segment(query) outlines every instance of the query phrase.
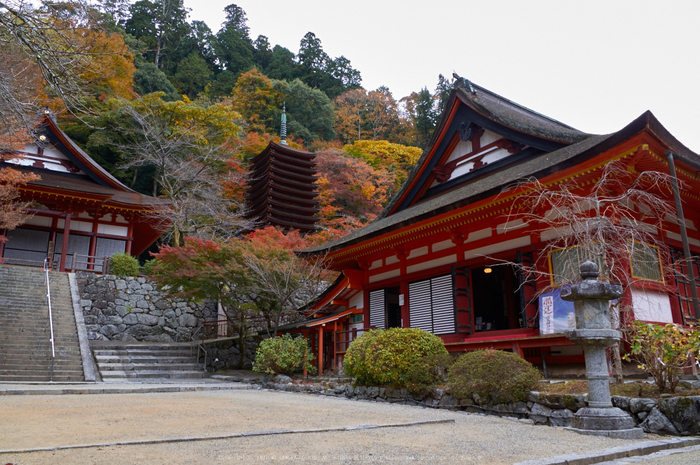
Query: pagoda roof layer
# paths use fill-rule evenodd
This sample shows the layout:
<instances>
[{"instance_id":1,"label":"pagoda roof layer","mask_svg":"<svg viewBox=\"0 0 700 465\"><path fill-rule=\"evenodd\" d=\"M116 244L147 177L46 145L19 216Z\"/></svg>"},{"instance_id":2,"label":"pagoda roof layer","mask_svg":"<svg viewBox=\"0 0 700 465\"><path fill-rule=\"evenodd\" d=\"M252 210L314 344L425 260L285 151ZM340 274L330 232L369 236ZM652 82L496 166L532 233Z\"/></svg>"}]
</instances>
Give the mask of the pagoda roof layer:
<instances>
[{"instance_id":1,"label":"pagoda roof layer","mask_svg":"<svg viewBox=\"0 0 700 465\"><path fill-rule=\"evenodd\" d=\"M307 161L315 159L315 153L302 151L283 145L272 142L270 142L266 148L262 152L251 159L251 163L255 164L269 156L271 152L286 155L293 158L297 158L301 161L303 160Z\"/></svg>"}]
</instances>

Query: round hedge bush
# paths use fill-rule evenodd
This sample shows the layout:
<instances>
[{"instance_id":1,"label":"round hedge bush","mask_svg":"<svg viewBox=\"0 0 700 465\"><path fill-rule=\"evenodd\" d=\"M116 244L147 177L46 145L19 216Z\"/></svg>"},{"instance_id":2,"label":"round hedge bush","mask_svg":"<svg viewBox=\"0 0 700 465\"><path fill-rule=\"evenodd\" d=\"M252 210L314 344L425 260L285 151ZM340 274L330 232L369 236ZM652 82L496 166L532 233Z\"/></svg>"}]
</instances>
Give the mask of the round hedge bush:
<instances>
[{"instance_id":1,"label":"round hedge bush","mask_svg":"<svg viewBox=\"0 0 700 465\"><path fill-rule=\"evenodd\" d=\"M305 367L308 373L315 373L316 369L311 362L316 358L308 346L307 339L303 337L292 338L290 334L283 335L263 340L258 347L253 365L253 370L258 372L272 374L277 374L281 373L290 375L295 372L302 371Z\"/></svg>"},{"instance_id":2,"label":"round hedge bush","mask_svg":"<svg viewBox=\"0 0 700 465\"><path fill-rule=\"evenodd\" d=\"M450 369L448 380L448 387L452 395L460 399L471 399L475 393L484 400L495 404L522 401L526 399L528 392L534 389L541 378L540 372L528 362L514 353L497 350L477 350L460 355Z\"/></svg>"},{"instance_id":3,"label":"round hedge bush","mask_svg":"<svg viewBox=\"0 0 700 465\"><path fill-rule=\"evenodd\" d=\"M425 396L431 393L437 385L444 384L447 380L449 370L454 361L453 357L447 353L439 353L437 354L431 354L421 358L408 371L406 377L406 387L410 393L417 395Z\"/></svg>"},{"instance_id":4,"label":"round hedge bush","mask_svg":"<svg viewBox=\"0 0 700 465\"><path fill-rule=\"evenodd\" d=\"M398 388L405 388L409 370L425 356L435 354L448 354L440 337L419 329L409 328L393 328L386 330L379 329L368 331L352 342L347 350L343 363L343 367L346 374L355 378L358 385L375 386L389 385Z\"/></svg>"},{"instance_id":5,"label":"round hedge bush","mask_svg":"<svg viewBox=\"0 0 700 465\"><path fill-rule=\"evenodd\" d=\"M138 260L130 255L119 251L111 256L109 266L109 273L118 276L139 276L140 269Z\"/></svg>"}]
</instances>

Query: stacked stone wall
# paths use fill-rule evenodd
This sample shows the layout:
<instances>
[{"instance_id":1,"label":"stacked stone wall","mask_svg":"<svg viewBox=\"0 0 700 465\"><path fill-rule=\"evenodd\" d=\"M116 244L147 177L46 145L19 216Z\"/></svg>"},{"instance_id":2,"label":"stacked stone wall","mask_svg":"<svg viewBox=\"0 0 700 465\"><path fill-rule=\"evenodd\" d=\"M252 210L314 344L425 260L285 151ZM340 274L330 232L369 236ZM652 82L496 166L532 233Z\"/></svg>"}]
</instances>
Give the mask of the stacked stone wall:
<instances>
[{"instance_id":1,"label":"stacked stone wall","mask_svg":"<svg viewBox=\"0 0 700 465\"><path fill-rule=\"evenodd\" d=\"M110 275L99 276L92 273L81 272L76 275L81 296L80 303L83 312L88 339L95 340L166 342L183 342L190 341L190 337L208 319L216 319L216 302L208 301L196 303L170 297L167 293L157 290L154 284L142 277L121 277Z\"/></svg>"},{"instance_id":2,"label":"stacked stone wall","mask_svg":"<svg viewBox=\"0 0 700 465\"><path fill-rule=\"evenodd\" d=\"M405 389L397 389L378 387L354 386L347 381L343 382L332 381L314 384L306 384L294 383L291 378L281 375L270 377L262 381L263 387L278 390L342 397L353 399L395 403L464 411L471 413L516 418L536 424L564 427L570 427L575 412L586 405L588 395L567 395L530 392L526 401L501 404L492 404L484 401L476 395L471 399L457 399L442 389L436 389L428 396L413 395ZM636 425L648 433L685 436L700 434L700 396L677 397L663 398L659 400L648 398L630 398L622 396L612 396L613 406L620 408L634 419Z\"/></svg>"}]
</instances>

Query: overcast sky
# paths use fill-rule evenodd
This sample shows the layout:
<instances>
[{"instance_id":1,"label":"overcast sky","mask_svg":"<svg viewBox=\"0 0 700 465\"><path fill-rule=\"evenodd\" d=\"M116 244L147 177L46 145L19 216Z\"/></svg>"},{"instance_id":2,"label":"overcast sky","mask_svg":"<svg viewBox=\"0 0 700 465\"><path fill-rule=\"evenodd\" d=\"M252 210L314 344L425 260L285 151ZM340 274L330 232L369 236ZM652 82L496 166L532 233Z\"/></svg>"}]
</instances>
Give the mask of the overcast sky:
<instances>
[{"instance_id":1,"label":"overcast sky","mask_svg":"<svg viewBox=\"0 0 700 465\"><path fill-rule=\"evenodd\" d=\"M325 52L333 58L343 55L361 72L363 87L371 91L382 85L388 86L397 100L424 87L434 91L440 72L448 78L455 72L500 95L586 132L607 133L619 130L646 110L651 110L666 128L694 152L700 151L700 1L592 0L581 1L495 0L484 1L456 0L284 0L237 0L236 4L247 12L251 38L266 34L271 44L284 46L296 54L302 37L311 30L320 39ZM185 0L186 7L191 8L190 19L204 20L216 33L224 19L223 9L232 0Z\"/></svg>"}]
</instances>

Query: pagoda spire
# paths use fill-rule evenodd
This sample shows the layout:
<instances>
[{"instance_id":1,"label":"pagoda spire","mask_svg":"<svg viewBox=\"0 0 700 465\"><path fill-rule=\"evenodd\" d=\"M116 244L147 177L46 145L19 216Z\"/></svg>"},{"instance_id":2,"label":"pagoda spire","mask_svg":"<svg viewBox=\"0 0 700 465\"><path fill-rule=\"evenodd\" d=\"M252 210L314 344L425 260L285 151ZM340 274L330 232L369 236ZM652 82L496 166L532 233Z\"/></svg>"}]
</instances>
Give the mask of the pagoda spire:
<instances>
[{"instance_id":1,"label":"pagoda spire","mask_svg":"<svg viewBox=\"0 0 700 465\"><path fill-rule=\"evenodd\" d=\"M280 134L281 138L280 144L283 145L288 145L287 141L286 140L287 133L286 120L286 102L284 102L283 105L283 111L281 117L281 130Z\"/></svg>"}]
</instances>

